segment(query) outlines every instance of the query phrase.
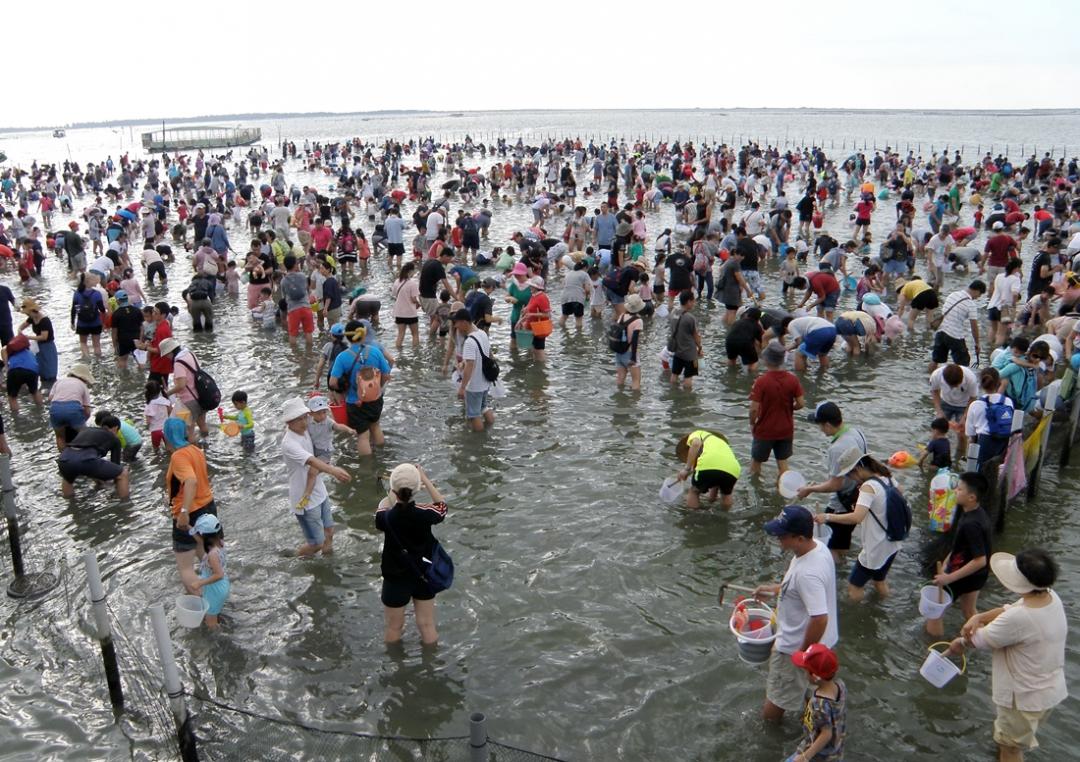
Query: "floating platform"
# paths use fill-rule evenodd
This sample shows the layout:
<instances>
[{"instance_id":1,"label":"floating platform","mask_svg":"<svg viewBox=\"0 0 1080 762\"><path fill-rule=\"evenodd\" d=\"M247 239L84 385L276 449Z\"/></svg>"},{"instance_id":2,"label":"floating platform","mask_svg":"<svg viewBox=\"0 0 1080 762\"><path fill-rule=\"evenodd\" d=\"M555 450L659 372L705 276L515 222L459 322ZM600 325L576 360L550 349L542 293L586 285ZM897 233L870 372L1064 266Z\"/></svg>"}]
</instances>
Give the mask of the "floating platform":
<instances>
[{"instance_id":1,"label":"floating platform","mask_svg":"<svg viewBox=\"0 0 1080 762\"><path fill-rule=\"evenodd\" d=\"M261 128L250 128L211 126L193 126L159 130L143 133L141 137L144 150L155 152L243 146L254 144L261 139Z\"/></svg>"}]
</instances>

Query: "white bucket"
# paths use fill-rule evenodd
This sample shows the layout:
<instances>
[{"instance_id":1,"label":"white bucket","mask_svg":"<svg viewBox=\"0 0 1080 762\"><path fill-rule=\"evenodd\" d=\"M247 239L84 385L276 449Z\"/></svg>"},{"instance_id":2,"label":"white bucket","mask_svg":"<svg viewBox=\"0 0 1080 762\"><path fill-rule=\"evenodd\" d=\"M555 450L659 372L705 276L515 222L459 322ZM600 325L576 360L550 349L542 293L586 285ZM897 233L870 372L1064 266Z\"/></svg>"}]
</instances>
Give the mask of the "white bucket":
<instances>
[{"instance_id":1,"label":"white bucket","mask_svg":"<svg viewBox=\"0 0 1080 762\"><path fill-rule=\"evenodd\" d=\"M799 471L787 470L779 477L777 486L780 496L789 500L795 498L799 490L806 485L807 480Z\"/></svg>"},{"instance_id":2,"label":"white bucket","mask_svg":"<svg viewBox=\"0 0 1080 762\"><path fill-rule=\"evenodd\" d=\"M952 597L948 592L935 585L923 586L920 592L919 611L921 615L927 619L933 620L940 619L952 602ZM939 594L942 598L939 603Z\"/></svg>"},{"instance_id":3,"label":"white bucket","mask_svg":"<svg viewBox=\"0 0 1080 762\"><path fill-rule=\"evenodd\" d=\"M736 626L735 617L737 612L733 612L732 616L729 622L729 628L736 639L739 652L740 659L750 664L762 664L768 661L777 633L771 623L774 615L772 609L764 603L754 602L754 608L746 608L747 621L763 621L765 625L755 630L740 631Z\"/></svg>"},{"instance_id":4,"label":"white bucket","mask_svg":"<svg viewBox=\"0 0 1080 762\"><path fill-rule=\"evenodd\" d=\"M677 476L670 476L664 480L659 491L659 496L662 501L669 503L677 502L682 496L685 485L685 481L679 481Z\"/></svg>"},{"instance_id":5,"label":"white bucket","mask_svg":"<svg viewBox=\"0 0 1080 762\"><path fill-rule=\"evenodd\" d=\"M954 678L966 671L966 656L962 657L962 666L959 668L942 654L935 650L935 646L943 645L948 646L948 642L942 641L931 645L927 656L919 671L924 678L937 688L942 688Z\"/></svg>"},{"instance_id":6,"label":"white bucket","mask_svg":"<svg viewBox=\"0 0 1080 762\"><path fill-rule=\"evenodd\" d=\"M814 528L814 538L826 544L831 539L833 531L828 524L819 524L815 523Z\"/></svg>"},{"instance_id":7,"label":"white bucket","mask_svg":"<svg viewBox=\"0 0 1080 762\"><path fill-rule=\"evenodd\" d=\"M177 621L184 627L192 629L200 627L207 611L207 607L202 597L193 595L178 595L175 600L175 610Z\"/></svg>"}]
</instances>

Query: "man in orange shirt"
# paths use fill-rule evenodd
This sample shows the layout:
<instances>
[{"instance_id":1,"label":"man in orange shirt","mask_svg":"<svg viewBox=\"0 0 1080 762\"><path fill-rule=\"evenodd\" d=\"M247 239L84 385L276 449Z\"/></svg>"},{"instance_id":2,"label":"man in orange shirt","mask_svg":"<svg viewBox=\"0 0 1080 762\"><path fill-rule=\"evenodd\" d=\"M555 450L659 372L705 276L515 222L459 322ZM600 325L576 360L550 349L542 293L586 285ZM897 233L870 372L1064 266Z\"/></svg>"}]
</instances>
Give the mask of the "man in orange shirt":
<instances>
[{"instance_id":1,"label":"man in orange shirt","mask_svg":"<svg viewBox=\"0 0 1080 762\"><path fill-rule=\"evenodd\" d=\"M193 585L198 579L194 564L195 554L200 558L205 554L199 538L191 535L191 529L201 515L217 513L209 480L205 456L201 449L188 441L188 430L184 420L177 418L170 418L165 421L163 432L166 447L171 453L169 464L165 477L166 494L171 506L173 548L177 566L183 584L188 594L197 595L199 590Z\"/></svg>"}]
</instances>

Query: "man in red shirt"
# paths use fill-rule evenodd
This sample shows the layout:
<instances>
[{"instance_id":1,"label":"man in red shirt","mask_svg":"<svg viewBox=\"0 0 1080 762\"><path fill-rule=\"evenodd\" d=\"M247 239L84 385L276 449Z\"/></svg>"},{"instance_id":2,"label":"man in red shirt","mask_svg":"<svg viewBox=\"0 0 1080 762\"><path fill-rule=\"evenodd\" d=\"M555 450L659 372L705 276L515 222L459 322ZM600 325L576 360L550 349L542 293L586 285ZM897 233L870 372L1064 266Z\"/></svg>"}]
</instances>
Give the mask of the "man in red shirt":
<instances>
[{"instance_id":1,"label":"man in red shirt","mask_svg":"<svg viewBox=\"0 0 1080 762\"><path fill-rule=\"evenodd\" d=\"M988 256L986 261L987 269L987 279L990 285L988 296L992 296L994 291L994 281L997 275L1003 272L1008 261L1019 254L1015 240L1004 232L1005 224L1000 221L996 221L992 228L995 234L988 239L983 250Z\"/></svg>"},{"instance_id":2,"label":"man in red shirt","mask_svg":"<svg viewBox=\"0 0 1080 762\"><path fill-rule=\"evenodd\" d=\"M799 307L805 306L811 295L815 295L818 299L807 309L816 309L819 317L823 317L831 321L833 317L834 310L838 303L841 289L839 284L832 272L832 268L826 263L821 263L817 272L809 273L807 277L807 291Z\"/></svg>"},{"instance_id":3,"label":"man in red shirt","mask_svg":"<svg viewBox=\"0 0 1080 762\"><path fill-rule=\"evenodd\" d=\"M155 304L153 312L153 319L155 326L153 338L148 342L137 342L138 347L148 352L149 364L149 379L157 381L161 386L162 390L168 388L168 381L173 369L172 356L162 356L159 351L159 345L163 340L172 336L171 327L168 318L170 311L169 305L163 301Z\"/></svg>"},{"instance_id":4,"label":"man in red shirt","mask_svg":"<svg viewBox=\"0 0 1080 762\"><path fill-rule=\"evenodd\" d=\"M794 424L793 413L805 406L804 392L798 379L793 373L782 369L785 357L785 350L780 342L773 339L760 355L768 370L756 379L750 393L749 418L752 432L751 463L751 475L759 475L762 464L774 454L781 476L787 469L787 462L793 451Z\"/></svg>"}]
</instances>

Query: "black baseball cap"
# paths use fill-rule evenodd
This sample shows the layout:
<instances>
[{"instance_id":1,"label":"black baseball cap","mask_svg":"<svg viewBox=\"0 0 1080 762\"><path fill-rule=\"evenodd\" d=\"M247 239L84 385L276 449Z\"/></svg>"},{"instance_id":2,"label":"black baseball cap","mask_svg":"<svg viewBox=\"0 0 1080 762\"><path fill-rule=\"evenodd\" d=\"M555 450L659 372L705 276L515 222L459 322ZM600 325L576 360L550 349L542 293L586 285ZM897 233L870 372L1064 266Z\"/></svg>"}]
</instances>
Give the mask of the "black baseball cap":
<instances>
[{"instance_id":1,"label":"black baseball cap","mask_svg":"<svg viewBox=\"0 0 1080 762\"><path fill-rule=\"evenodd\" d=\"M765 532L771 536L777 537L787 535L793 535L811 538L814 534L814 522L813 515L807 508L797 505L790 505L783 508L780 515L764 525Z\"/></svg>"},{"instance_id":2,"label":"black baseball cap","mask_svg":"<svg viewBox=\"0 0 1080 762\"><path fill-rule=\"evenodd\" d=\"M821 424L825 423L837 426L841 425L843 420L841 411L838 405L830 401L826 401L818 404L813 412L807 416L807 420L813 423Z\"/></svg>"}]
</instances>

